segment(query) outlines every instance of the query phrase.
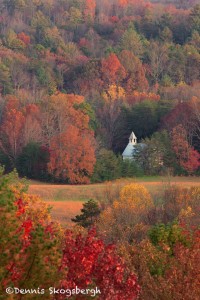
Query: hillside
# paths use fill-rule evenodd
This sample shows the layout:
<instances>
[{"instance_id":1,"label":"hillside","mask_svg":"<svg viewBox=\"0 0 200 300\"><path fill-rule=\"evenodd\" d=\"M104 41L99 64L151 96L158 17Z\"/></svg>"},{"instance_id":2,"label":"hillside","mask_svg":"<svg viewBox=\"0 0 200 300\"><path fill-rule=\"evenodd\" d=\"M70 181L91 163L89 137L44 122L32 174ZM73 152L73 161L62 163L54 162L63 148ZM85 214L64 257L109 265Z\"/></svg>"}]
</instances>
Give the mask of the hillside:
<instances>
[{"instance_id":1,"label":"hillside","mask_svg":"<svg viewBox=\"0 0 200 300\"><path fill-rule=\"evenodd\" d=\"M0 116L0 163L6 167L6 172L16 168L21 176L53 182L76 183L99 182L129 176L167 174L184 175L199 174L200 128L200 6L194 1L162 1L104 0L100 1L90 0L36 0L10 0L0 2ZM138 150L133 162L122 162L121 155L128 142L128 137L133 130L138 140L148 146Z\"/></svg>"}]
</instances>

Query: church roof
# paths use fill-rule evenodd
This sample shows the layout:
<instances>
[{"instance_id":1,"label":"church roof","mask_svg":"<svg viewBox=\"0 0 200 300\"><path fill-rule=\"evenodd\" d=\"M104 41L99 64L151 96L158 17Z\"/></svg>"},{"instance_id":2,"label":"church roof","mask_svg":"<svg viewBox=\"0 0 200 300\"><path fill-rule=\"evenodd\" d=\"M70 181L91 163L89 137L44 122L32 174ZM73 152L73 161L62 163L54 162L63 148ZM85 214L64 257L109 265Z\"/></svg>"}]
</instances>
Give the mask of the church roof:
<instances>
[{"instance_id":1,"label":"church roof","mask_svg":"<svg viewBox=\"0 0 200 300\"><path fill-rule=\"evenodd\" d=\"M133 155L133 153L135 149L135 145L131 144L133 143L128 143L127 147L125 149L122 154L123 157L132 157Z\"/></svg>"}]
</instances>

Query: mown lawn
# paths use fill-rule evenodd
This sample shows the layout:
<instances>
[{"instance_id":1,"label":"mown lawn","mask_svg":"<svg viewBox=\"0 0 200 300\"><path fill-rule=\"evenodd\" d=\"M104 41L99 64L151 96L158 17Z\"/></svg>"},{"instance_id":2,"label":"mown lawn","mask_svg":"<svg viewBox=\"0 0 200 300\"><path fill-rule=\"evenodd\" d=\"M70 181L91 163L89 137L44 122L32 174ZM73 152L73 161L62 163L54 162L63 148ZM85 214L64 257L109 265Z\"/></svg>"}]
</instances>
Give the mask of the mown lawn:
<instances>
[{"instance_id":1,"label":"mown lawn","mask_svg":"<svg viewBox=\"0 0 200 300\"><path fill-rule=\"evenodd\" d=\"M130 183L135 182L142 184L147 188L152 195L155 195L165 188L168 184L175 184L184 187L196 186L200 186L200 177L162 177L156 176L154 177L149 177L133 178L123 179L117 180L111 183L106 183L83 185L63 185L47 184L33 181L29 181L29 193L38 195L49 204L52 208L52 215L53 219L59 221L62 225L67 226L71 225L71 218L80 212L83 202L89 200L90 198L97 199L102 199L107 192L112 191L118 190L125 185Z\"/></svg>"}]
</instances>

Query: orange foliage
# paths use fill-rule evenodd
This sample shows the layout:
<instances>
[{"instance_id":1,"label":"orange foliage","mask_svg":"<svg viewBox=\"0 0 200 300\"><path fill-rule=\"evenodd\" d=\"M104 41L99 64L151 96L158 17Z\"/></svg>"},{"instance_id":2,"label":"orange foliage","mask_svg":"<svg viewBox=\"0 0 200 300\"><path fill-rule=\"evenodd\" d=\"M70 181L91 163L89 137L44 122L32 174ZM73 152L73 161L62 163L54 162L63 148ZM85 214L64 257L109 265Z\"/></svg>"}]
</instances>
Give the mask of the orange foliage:
<instances>
[{"instance_id":1,"label":"orange foliage","mask_svg":"<svg viewBox=\"0 0 200 300\"><path fill-rule=\"evenodd\" d=\"M5 108L5 111L3 117L3 121L0 130L1 137L0 140L0 146L3 151L3 152L7 154L11 160L15 160L17 156L20 152L22 148L23 144L22 133L24 127L25 119L24 115L23 114L18 108L19 104L16 98L15 97L9 101L8 102Z\"/></svg>"},{"instance_id":2,"label":"orange foliage","mask_svg":"<svg viewBox=\"0 0 200 300\"><path fill-rule=\"evenodd\" d=\"M94 143L93 132L89 128L89 117L78 107L83 103L84 99L83 97L75 95L58 94L50 97L51 105L54 111L54 122L58 132L50 139L50 154L49 171L57 177L63 180L67 180L71 183L85 183L89 181L88 177L92 174L95 162Z\"/></svg>"},{"instance_id":3,"label":"orange foliage","mask_svg":"<svg viewBox=\"0 0 200 300\"><path fill-rule=\"evenodd\" d=\"M95 16L95 12L96 4L95 0L86 0L84 13L86 18L88 18L88 17L93 20Z\"/></svg>"},{"instance_id":4,"label":"orange foliage","mask_svg":"<svg viewBox=\"0 0 200 300\"><path fill-rule=\"evenodd\" d=\"M91 139L92 133L84 134L76 127L72 125L69 125L68 130L52 138L50 145L50 156L49 171L54 174L57 178L68 179L70 183L89 183L89 177L92 173L95 162L95 156L93 144Z\"/></svg>"},{"instance_id":5,"label":"orange foliage","mask_svg":"<svg viewBox=\"0 0 200 300\"><path fill-rule=\"evenodd\" d=\"M130 95L128 95L127 100L127 102L131 105L147 100L150 101L158 101L160 100L160 96L156 94L152 93L148 93L144 92L135 91Z\"/></svg>"},{"instance_id":6,"label":"orange foliage","mask_svg":"<svg viewBox=\"0 0 200 300\"><path fill-rule=\"evenodd\" d=\"M128 2L128 0L118 0L118 2L119 6L123 6L121 7L127 6Z\"/></svg>"},{"instance_id":7,"label":"orange foliage","mask_svg":"<svg viewBox=\"0 0 200 300\"><path fill-rule=\"evenodd\" d=\"M33 141L41 142L42 140L42 136L41 117L41 112L38 106L34 104L30 104L26 106L24 110L25 110L24 114L25 118L24 133L24 143L25 145L30 142Z\"/></svg>"},{"instance_id":8,"label":"orange foliage","mask_svg":"<svg viewBox=\"0 0 200 300\"><path fill-rule=\"evenodd\" d=\"M42 140L42 133L40 112L39 107L33 104L27 105L23 108L20 107L20 101L14 96L10 95L6 97L6 104L4 110L2 123L0 127L1 136L0 137L0 146L3 151L10 159L13 164L20 153L23 147L27 145L28 143L33 141L37 142Z\"/></svg>"},{"instance_id":9,"label":"orange foliage","mask_svg":"<svg viewBox=\"0 0 200 300\"><path fill-rule=\"evenodd\" d=\"M125 86L126 92L130 94L135 90L146 91L148 88L148 81L147 81L145 73L146 73L146 69L142 64L142 63L139 58L132 53L132 52L127 50L123 50L119 55L120 62L121 62L127 73L126 76L125 82Z\"/></svg>"},{"instance_id":10,"label":"orange foliage","mask_svg":"<svg viewBox=\"0 0 200 300\"><path fill-rule=\"evenodd\" d=\"M113 53L112 53L106 58L102 59L102 74L105 82L107 82L111 84L116 83L117 83L122 80L126 76L126 72L124 68L120 62L117 56Z\"/></svg>"}]
</instances>

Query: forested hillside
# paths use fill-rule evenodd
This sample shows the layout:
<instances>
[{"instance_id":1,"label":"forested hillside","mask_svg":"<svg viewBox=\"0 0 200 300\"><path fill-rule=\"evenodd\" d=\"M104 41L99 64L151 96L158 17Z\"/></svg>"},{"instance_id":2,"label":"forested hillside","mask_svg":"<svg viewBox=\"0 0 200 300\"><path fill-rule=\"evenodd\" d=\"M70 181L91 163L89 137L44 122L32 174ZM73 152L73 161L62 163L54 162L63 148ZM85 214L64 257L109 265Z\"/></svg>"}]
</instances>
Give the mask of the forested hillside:
<instances>
[{"instance_id":1,"label":"forested hillside","mask_svg":"<svg viewBox=\"0 0 200 300\"><path fill-rule=\"evenodd\" d=\"M74 183L81 183L108 180L124 176L160 174L168 173L190 175L199 173L200 155L200 6L196 0L153 1L133 0L0 0L0 164L5 165L7 172L16 167L20 175L38 179ZM135 132L139 142L145 143L146 147L139 147L134 161L123 161L120 156L127 144L131 131Z\"/></svg>"}]
</instances>

